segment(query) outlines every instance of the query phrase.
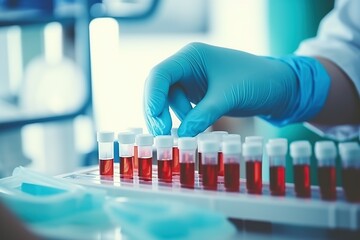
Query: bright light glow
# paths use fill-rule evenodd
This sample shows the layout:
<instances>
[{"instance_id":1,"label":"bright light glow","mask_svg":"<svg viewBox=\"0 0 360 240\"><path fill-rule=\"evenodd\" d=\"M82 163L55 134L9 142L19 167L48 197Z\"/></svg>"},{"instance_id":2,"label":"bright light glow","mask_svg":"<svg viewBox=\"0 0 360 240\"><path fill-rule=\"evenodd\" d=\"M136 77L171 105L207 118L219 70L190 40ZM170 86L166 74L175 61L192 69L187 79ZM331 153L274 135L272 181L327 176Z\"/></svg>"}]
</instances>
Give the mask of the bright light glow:
<instances>
[{"instance_id":1,"label":"bright light glow","mask_svg":"<svg viewBox=\"0 0 360 240\"><path fill-rule=\"evenodd\" d=\"M22 55L21 34L21 30L19 26L13 26L8 29L7 33L8 49L9 54L8 55L9 80L9 85L11 93L16 95L18 93L19 87L21 83L22 77Z\"/></svg>"},{"instance_id":2,"label":"bright light glow","mask_svg":"<svg viewBox=\"0 0 360 240\"><path fill-rule=\"evenodd\" d=\"M63 54L62 37L62 28L61 24L56 22L52 22L52 23L47 24L44 29L44 52L46 61L50 63L55 63L61 60Z\"/></svg>"}]
</instances>

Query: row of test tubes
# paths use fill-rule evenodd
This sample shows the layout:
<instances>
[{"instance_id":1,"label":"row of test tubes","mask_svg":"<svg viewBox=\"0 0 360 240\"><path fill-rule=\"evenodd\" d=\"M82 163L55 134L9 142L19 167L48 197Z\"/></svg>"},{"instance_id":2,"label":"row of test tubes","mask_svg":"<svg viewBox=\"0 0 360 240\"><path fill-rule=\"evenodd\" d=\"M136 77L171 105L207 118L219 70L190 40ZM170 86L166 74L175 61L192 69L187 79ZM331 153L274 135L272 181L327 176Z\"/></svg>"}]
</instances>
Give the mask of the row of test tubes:
<instances>
[{"instance_id":1,"label":"row of test tubes","mask_svg":"<svg viewBox=\"0 0 360 240\"><path fill-rule=\"evenodd\" d=\"M202 133L195 138L176 138L176 129L171 136L155 136L155 146L157 151L158 181L171 183L173 175L180 175L180 183L183 188L194 188L195 179L196 159L198 163L198 172L205 190L217 190L219 176L223 179L225 190L231 192L238 192L240 188L240 164L242 157L245 161L246 175L246 189L249 194L262 194L262 188L263 137L259 136L249 136L245 138L245 142L241 145L241 137L237 134L229 134L224 131L218 131ZM118 135L120 164L120 177L132 179L135 172L141 181L152 181L152 164L154 139L153 135L137 133L131 132L121 132ZM315 143L315 153L318 163L318 175L321 198L327 200L336 200L336 178L335 161L337 154L336 144L330 141L320 141ZM360 182L360 146L355 142L339 143L339 150L342 161L343 190L347 199L352 202L360 202L360 189L353 183ZM268 140L266 150L269 162L269 189L272 196L284 196L286 192L285 169L288 146L288 139L280 138ZM292 158L294 173L294 190L297 197L306 198L311 197L310 166L310 159L312 152L311 144L307 141L295 141L290 144L290 154ZM113 148L114 132L98 132L99 145L100 175L113 175Z\"/></svg>"}]
</instances>

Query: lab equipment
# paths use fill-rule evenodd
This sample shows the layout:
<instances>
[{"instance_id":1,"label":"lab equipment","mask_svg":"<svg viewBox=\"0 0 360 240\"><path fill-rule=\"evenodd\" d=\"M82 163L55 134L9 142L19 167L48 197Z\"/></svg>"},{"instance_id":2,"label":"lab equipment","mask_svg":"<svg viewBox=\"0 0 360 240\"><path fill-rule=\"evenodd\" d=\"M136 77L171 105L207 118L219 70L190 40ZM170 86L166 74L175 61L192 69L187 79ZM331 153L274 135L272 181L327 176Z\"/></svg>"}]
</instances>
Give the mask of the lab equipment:
<instances>
[{"instance_id":1,"label":"lab equipment","mask_svg":"<svg viewBox=\"0 0 360 240\"><path fill-rule=\"evenodd\" d=\"M213 134L217 140L219 145L218 160L218 175L220 176L224 176L224 166L223 157L222 148L222 144L224 137L224 136L228 135L228 132L226 131L214 131L210 133Z\"/></svg>"},{"instance_id":2,"label":"lab equipment","mask_svg":"<svg viewBox=\"0 0 360 240\"><path fill-rule=\"evenodd\" d=\"M119 152L120 174L120 178L127 179L132 179L133 177L133 168L134 154L134 150L135 134L132 132L118 132Z\"/></svg>"},{"instance_id":3,"label":"lab equipment","mask_svg":"<svg viewBox=\"0 0 360 240\"><path fill-rule=\"evenodd\" d=\"M294 176L294 180L295 190L296 196L304 198L308 198L311 196L310 185L311 187L310 178L310 168L311 146L309 141L295 141L290 144L290 154L293 160Z\"/></svg>"},{"instance_id":4,"label":"lab equipment","mask_svg":"<svg viewBox=\"0 0 360 240\"><path fill-rule=\"evenodd\" d=\"M245 142L258 142L262 144L263 144L263 137L261 136L246 136L245 138Z\"/></svg>"},{"instance_id":5,"label":"lab equipment","mask_svg":"<svg viewBox=\"0 0 360 240\"><path fill-rule=\"evenodd\" d=\"M180 173L179 155L178 142L178 133L177 135L178 128L172 128L171 132L171 136L175 137L174 138L174 145L172 150L173 152L173 159L172 174L175 175L179 175Z\"/></svg>"},{"instance_id":6,"label":"lab equipment","mask_svg":"<svg viewBox=\"0 0 360 240\"><path fill-rule=\"evenodd\" d=\"M317 160L318 166L318 178L321 195L322 199L327 200L336 200L336 171L335 162L337 153L335 144L331 141L317 141L315 144L315 155Z\"/></svg>"},{"instance_id":7,"label":"lab equipment","mask_svg":"<svg viewBox=\"0 0 360 240\"><path fill-rule=\"evenodd\" d=\"M215 190L217 189L218 177L218 160L219 146L219 142L217 141L206 140L200 142L201 147L202 151L202 182L204 189L209 190Z\"/></svg>"},{"instance_id":8,"label":"lab equipment","mask_svg":"<svg viewBox=\"0 0 360 240\"><path fill-rule=\"evenodd\" d=\"M347 142L345 143L340 143L338 147L339 147L339 151L342 161L342 172L343 188L346 197L348 201L353 202L360 202L360 189L358 184L360 183L360 146L355 142Z\"/></svg>"},{"instance_id":9,"label":"lab equipment","mask_svg":"<svg viewBox=\"0 0 360 240\"><path fill-rule=\"evenodd\" d=\"M113 176L114 153L114 144L113 146L114 138L114 132L108 131L101 131L97 133L98 148L99 166L100 175L111 176Z\"/></svg>"},{"instance_id":10,"label":"lab equipment","mask_svg":"<svg viewBox=\"0 0 360 240\"><path fill-rule=\"evenodd\" d=\"M276 141L272 140L274 141L269 141L266 145L267 154L269 159L270 173L270 183L269 187L270 189L271 195L278 196L284 196L285 194L285 169L286 163L287 145L288 144L283 141Z\"/></svg>"},{"instance_id":11,"label":"lab equipment","mask_svg":"<svg viewBox=\"0 0 360 240\"><path fill-rule=\"evenodd\" d=\"M134 149L134 156L133 167L134 171L137 171L138 169L138 147L136 143L135 142ZM140 134L143 134L143 128L137 127L131 127L133 128L128 128L127 131L133 132L135 135L135 137Z\"/></svg>"},{"instance_id":12,"label":"lab equipment","mask_svg":"<svg viewBox=\"0 0 360 240\"><path fill-rule=\"evenodd\" d=\"M224 162L224 186L226 190L226 191L233 192L238 192L240 189L240 169L241 151L241 147L240 138L236 137L232 140L227 140L222 143L222 147Z\"/></svg>"},{"instance_id":13,"label":"lab equipment","mask_svg":"<svg viewBox=\"0 0 360 240\"><path fill-rule=\"evenodd\" d=\"M157 156L158 176L159 181L170 183L172 182L172 177L173 155L173 144L174 140L172 136L156 136L155 139L155 143L157 152Z\"/></svg>"},{"instance_id":14,"label":"lab equipment","mask_svg":"<svg viewBox=\"0 0 360 240\"><path fill-rule=\"evenodd\" d=\"M153 148L152 148L154 143L153 136L149 134L137 134L135 140L138 150L138 175L140 180L147 181L151 181L152 179L152 170Z\"/></svg>"},{"instance_id":15,"label":"lab equipment","mask_svg":"<svg viewBox=\"0 0 360 240\"><path fill-rule=\"evenodd\" d=\"M223 142L232 141L236 141L240 143L241 145L241 136L238 134L226 134L224 135L223 136Z\"/></svg>"},{"instance_id":16,"label":"lab equipment","mask_svg":"<svg viewBox=\"0 0 360 240\"><path fill-rule=\"evenodd\" d=\"M204 132L199 134L198 134L196 138L197 138L198 152L198 157L197 155L198 163L198 172L201 176L202 172L202 154L203 150L202 149L202 144L201 146L200 142L205 140L214 139L214 135L208 132Z\"/></svg>"},{"instance_id":17,"label":"lab equipment","mask_svg":"<svg viewBox=\"0 0 360 240\"><path fill-rule=\"evenodd\" d=\"M180 183L182 187L189 188L194 188L195 174L195 166L196 152L197 144L195 139L190 137L182 137L184 138L179 138L178 143L179 152L180 172Z\"/></svg>"},{"instance_id":18,"label":"lab equipment","mask_svg":"<svg viewBox=\"0 0 360 240\"><path fill-rule=\"evenodd\" d=\"M261 194L262 192L262 160L263 148L261 143L257 142L245 142L243 145L243 151L242 149L244 159L246 163L246 185L248 193L255 194Z\"/></svg>"}]
</instances>

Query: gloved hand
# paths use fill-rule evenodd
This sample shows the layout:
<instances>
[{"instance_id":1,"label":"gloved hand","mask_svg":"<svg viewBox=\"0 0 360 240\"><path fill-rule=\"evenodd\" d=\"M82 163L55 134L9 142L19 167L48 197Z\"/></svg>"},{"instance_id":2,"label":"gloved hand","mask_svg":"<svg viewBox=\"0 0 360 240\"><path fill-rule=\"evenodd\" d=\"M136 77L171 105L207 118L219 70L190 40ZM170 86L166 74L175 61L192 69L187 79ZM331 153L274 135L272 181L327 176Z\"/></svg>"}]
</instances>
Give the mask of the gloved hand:
<instances>
[{"instance_id":1,"label":"gloved hand","mask_svg":"<svg viewBox=\"0 0 360 240\"><path fill-rule=\"evenodd\" d=\"M252 116L259 115L276 125L280 125L307 120L313 116L321 109L325 102L330 84L329 78L325 70L319 62L312 58L293 56L279 59L257 56L240 51L222 48L199 43L191 43L175 54L153 68L146 82L144 97L144 106L146 121L149 129L154 135L169 134L172 124L169 109L169 105L182 122L178 130L179 136L193 136L205 130L223 115L234 116ZM197 104L193 109L190 103Z\"/></svg>"}]
</instances>

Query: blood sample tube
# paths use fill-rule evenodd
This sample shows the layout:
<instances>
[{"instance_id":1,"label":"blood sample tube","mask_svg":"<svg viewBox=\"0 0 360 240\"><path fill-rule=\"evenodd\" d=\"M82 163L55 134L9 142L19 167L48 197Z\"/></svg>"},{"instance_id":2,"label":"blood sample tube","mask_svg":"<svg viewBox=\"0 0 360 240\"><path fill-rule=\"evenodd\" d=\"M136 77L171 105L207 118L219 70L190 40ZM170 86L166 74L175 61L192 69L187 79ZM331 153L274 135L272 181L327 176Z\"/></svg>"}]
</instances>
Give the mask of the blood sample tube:
<instances>
[{"instance_id":1,"label":"blood sample tube","mask_svg":"<svg viewBox=\"0 0 360 240\"><path fill-rule=\"evenodd\" d=\"M138 169L138 147L136 143L135 143L134 147L134 151L133 166L134 171L137 171ZM143 134L143 130L142 128L138 128L134 127L136 128L128 128L128 131L133 132L135 135L136 138L136 135Z\"/></svg>"},{"instance_id":2,"label":"blood sample tube","mask_svg":"<svg viewBox=\"0 0 360 240\"><path fill-rule=\"evenodd\" d=\"M199 143L206 140L215 139L215 136L213 135L209 132L204 132L199 134L198 134L196 138L197 139L198 151L198 171L199 175L202 175L202 145Z\"/></svg>"},{"instance_id":3,"label":"blood sample tube","mask_svg":"<svg viewBox=\"0 0 360 240\"><path fill-rule=\"evenodd\" d=\"M170 183L172 182L172 169L173 163L172 165L173 159L173 143L174 141L172 136L157 136L155 139L155 143L157 151L158 176L158 180L161 182L165 182Z\"/></svg>"},{"instance_id":4,"label":"blood sample tube","mask_svg":"<svg viewBox=\"0 0 360 240\"><path fill-rule=\"evenodd\" d=\"M295 141L290 144L290 154L293 160L294 176L295 193L297 197L305 198L309 198L311 196L310 169L311 146L308 141Z\"/></svg>"},{"instance_id":5,"label":"blood sample tube","mask_svg":"<svg viewBox=\"0 0 360 240\"><path fill-rule=\"evenodd\" d=\"M210 133L215 136L218 141L219 145L218 160L218 175L220 176L224 176L224 164L223 160L222 145L223 139L225 135L228 135L228 132L226 131L214 131Z\"/></svg>"},{"instance_id":6,"label":"blood sample tube","mask_svg":"<svg viewBox=\"0 0 360 240\"><path fill-rule=\"evenodd\" d=\"M195 163L196 153L197 143L195 139L195 138L188 137L178 138L179 157L180 167L180 183L182 187L190 188L194 188L195 172Z\"/></svg>"},{"instance_id":7,"label":"blood sample tube","mask_svg":"<svg viewBox=\"0 0 360 240\"><path fill-rule=\"evenodd\" d=\"M243 156L246 163L246 182L247 192L251 194L261 194L262 192L262 156L263 152L262 145L260 142L245 142L243 145Z\"/></svg>"},{"instance_id":8,"label":"blood sample tube","mask_svg":"<svg viewBox=\"0 0 360 240\"><path fill-rule=\"evenodd\" d=\"M317 141L315 144L315 155L317 160L318 168L318 180L321 194L321 198L325 200L336 200L336 178L335 161L337 152L336 151L336 147L333 141Z\"/></svg>"},{"instance_id":9,"label":"blood sample tube","mask_svg":"<svg viewBox=\"0 0 360 240\"><path fill-rule=\"evenodd\" d=\"M226 191L233 192L238 192L240 189L240 170L241 150L241 146L240 139L238 138L237 137L235 141L229 140L229 139L223 142L222 147L224 162L224 183Z\"/></svg>"},{"instance_id":10,"label":"blood sample tube","mask_svg":"<svg viewBox=\"0 0 360 240\"><path fill-rule=\"evenodd\" d=\"M359 145L355 142L349 142L345 143L339 143L339 150L341 158L342 164L342 180L343 188L345 195L346 199L350 202L360 202L360 188L358 184L360 183L360 149Z\"/></svg>"},{"instance_id":11,"label":"blood sample tube","mask_svg":"<svg viewBox=\"0 0 360 240\"><path fill-rule=\"evenodd\" d=\"M105 176L113 176L114 156L114 132L102 131L97 133L98 148L99 166L99 174Z\"/></svg>"},{"instance_id":12,"label":"blood sample tube","mask_svg":"<svg viewBox=\"0 0 360 240\"><path fill-rule=\"evenodd\" d=\"M133 177L133 166L134 150L135 134L131 132L118 132L119 152L120 173L120 178L128 179L132 179Z\"/></svg>"},{"instance_id":13,"label":"blood sample tube","mask_svg":"<svg viewBox=\"0 0 360 240\"><path fill-rule=\"evenodd\" d=\"M287 149L287 141L269 141L266 145L267 154L269 158L270 179L270 183L269 187L270 189L271 195L278 196L285 196L285 169Z\"/></svg>"},{"instance_id":14,"label":"blood sample tube","mask_svg":"<svg viewBox=\"0 0 360 240\"><path fill-rule=\"evenodd\" d=\"M200 143L202 151L202 184L204 189L209 190L215 190L217 189L218 167L218 161L219 143L218 141L210 140L200 141Z\"/></svg>"},{"instance_id":15,"label":"blood sample tube","mask_svg":"<svg viewBox=\"0 0 360 240\"><path fill-rule=\"evenodd\" d=\"M179 155L178 142L178 133L177 135L178 128L172 128L171 131L171 135L173 136L174 140L174 144L172 148L173 159L172 164L172 174L175 175L179 175L180 173Z\"/></svg>"},{"instance_id":16,"label":"blood sample tube","mask_svg":"<svg viewBox=\"0 0 360 240\"><path fill-rule=\"evenodd\" d=\"M151 181L152 179L152 157L153 151L152 153L153 148L152 148L154 140L153 141L153 136L149 134L137 134L135 138L136 145L138 146L138 175L140 180L147 181Z\"/></svg>"}]
</instances>

